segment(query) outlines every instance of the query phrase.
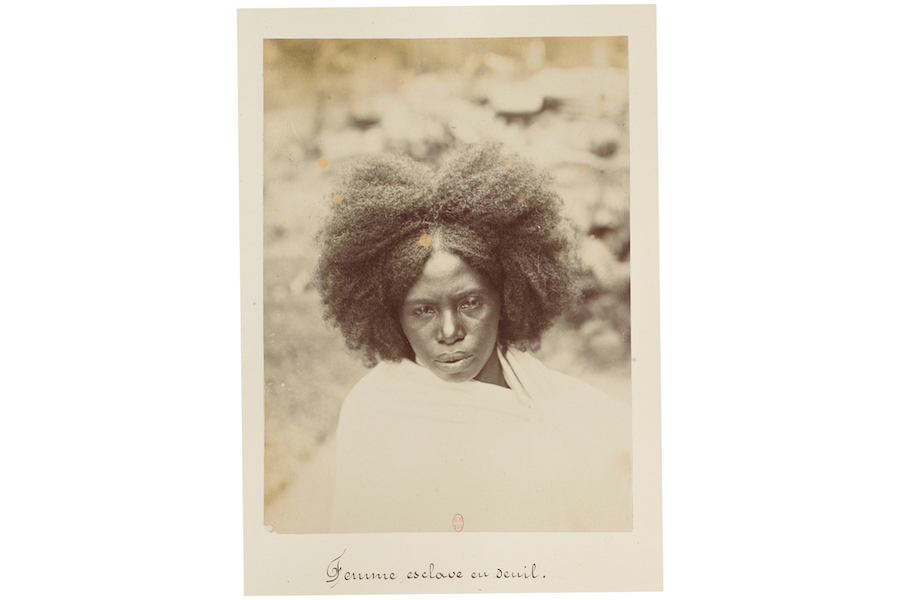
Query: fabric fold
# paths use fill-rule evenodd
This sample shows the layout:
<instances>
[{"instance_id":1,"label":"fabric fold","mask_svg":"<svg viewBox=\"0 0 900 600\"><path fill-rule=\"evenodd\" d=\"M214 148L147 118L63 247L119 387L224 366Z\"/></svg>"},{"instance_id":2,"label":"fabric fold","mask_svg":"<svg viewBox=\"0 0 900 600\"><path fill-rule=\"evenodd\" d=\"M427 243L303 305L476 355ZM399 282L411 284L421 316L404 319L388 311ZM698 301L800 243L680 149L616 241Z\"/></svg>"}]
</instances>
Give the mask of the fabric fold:
<instances>
[{"instance_id":1,"label":"fabric fold","mask_svg":"<svg viewBox=\"0 0 900 600\"><path fill-rule=\"evenodd\" d=\"M365 376L349 394L342 409L338 431L337 470L332 530L345 532L392 531L451 531L454 514L463 515L466 531L626 531L631 529L631 437L630 406L570 377L551 370L526 353L510 350L499 353L507 388L473 380L461 383L448 383L414 362L382 363Z\"/></svg>"}]
</instances>

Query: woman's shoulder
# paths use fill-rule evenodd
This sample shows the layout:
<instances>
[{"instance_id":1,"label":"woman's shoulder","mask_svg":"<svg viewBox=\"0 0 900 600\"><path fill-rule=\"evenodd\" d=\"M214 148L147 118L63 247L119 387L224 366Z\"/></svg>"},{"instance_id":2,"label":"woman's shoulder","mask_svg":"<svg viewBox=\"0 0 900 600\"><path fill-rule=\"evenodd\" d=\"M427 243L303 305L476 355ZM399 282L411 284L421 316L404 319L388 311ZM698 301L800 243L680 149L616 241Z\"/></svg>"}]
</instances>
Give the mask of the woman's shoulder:
<instances>
[{"instance_id":1,"label":"woman's shoulder","mask_svg":"<svg viewBox=\"0 0 900 600\"><path fill-rule=\"evenodd\" d=\"M612 396L577 378L549 368L533 356L520 354L517 358L533 389L537 386L538 393L532 395L535 415L547 429L569 439L568 443L577 445L583 443L605 449L607 453L631 452L632 408L630 403Z\"/></svg>"},{"instance_id":2,"label":"woman's shoulder","mask_svg":"<svg viewBox=\"0 0 900 600\"><path fill-rule=\"evenodd\" d=\"M629 403L613 396L580 379L548 367L531 354L511 349L507 351L515 357L526 377L532 379L532 385L538 385L546 396L552 398L554 403L567 404L587 410L599 410L607 412L619 413L630 416L631 407Z\"/></svg>"},{"instance_id":3,"label":"woman's shoulder","mask_svg":"<svg viewBox=\"0 0 900 600\"><path fill-rule=\"evenodd\" d=\"M414 387L419 368L406 358L398 362L380 362L360 379L348 394L344 401L341 411L341 418L344 419L346 415L374 410L386 402L395 400L409 394Z\"/></svg>"},{"instance_id":4,"label":"woman's shoulder","mask_svg":"<svg viewBox=\"0 0 900 600\"><path fill-rule=\"evenodd\" d=\"M348 394L344 402L345 407L349 403L356 403L365 398L370 396L371 392L382 388L389 384L393 380L392 373L399 365L395 363L380 362L373 368L366 373L354 386Z\"/></svg>"}]
</instances>

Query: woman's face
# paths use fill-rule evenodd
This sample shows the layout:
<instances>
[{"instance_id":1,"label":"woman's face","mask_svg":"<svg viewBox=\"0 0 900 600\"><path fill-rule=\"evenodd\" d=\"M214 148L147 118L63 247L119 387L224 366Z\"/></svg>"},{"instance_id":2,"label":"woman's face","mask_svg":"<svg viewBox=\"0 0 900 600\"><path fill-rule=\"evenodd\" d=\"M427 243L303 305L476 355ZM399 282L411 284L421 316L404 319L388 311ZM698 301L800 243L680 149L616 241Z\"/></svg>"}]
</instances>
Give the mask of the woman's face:
<instances>
[{"instance_id":1,"label":"woman's face","mask_svg":"<svg viewBox=\"0 0 900 600\"><path fill-rule=\"evenodd\" d=\"M420 276L409 291L401 309L401 327L415 353L417 360L441 379L452 382L461 382L473 379L485 381L485 366L496 362L496 369L489 369L499 372L499 363L495 352L501 308L500 295L487 280L454 254L438 250L428 259Z\"/></svg>"}]
</instances>

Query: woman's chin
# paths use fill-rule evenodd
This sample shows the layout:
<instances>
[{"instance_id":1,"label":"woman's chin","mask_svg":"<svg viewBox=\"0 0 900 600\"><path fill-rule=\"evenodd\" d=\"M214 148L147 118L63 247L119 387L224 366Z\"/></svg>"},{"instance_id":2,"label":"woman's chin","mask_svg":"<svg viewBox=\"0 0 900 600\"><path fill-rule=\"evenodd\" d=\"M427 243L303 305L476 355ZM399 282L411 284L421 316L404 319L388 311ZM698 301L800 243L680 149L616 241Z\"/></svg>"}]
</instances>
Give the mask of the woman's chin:
<instances>
[{"instance_id":1,"label":"woman's chin","mask_svg":"<svg viewBox=\"0 0 900 600\"><path fill-rule=\"evenodd\" d=\"M431 372L441 379L448 382L459 383L471 380L476 377L483 365L476 364L476 356L470 356L461 360L450 362L433 361L428 363L428 367Z\"/></svg>"},{"instance_id":2,"label":"woman's chin","mask_svg":"<svg viewBox=\"0 0 900 600\"><path fill-rule=\"evenodd\" d=\"M432 373L442 380L453 383L460 383L471 380L477 375L477 372L470 372L469 370L450 372L446 372L441 370L434 366L433 368L429 369Z\"/></svg>"}]
</instances>

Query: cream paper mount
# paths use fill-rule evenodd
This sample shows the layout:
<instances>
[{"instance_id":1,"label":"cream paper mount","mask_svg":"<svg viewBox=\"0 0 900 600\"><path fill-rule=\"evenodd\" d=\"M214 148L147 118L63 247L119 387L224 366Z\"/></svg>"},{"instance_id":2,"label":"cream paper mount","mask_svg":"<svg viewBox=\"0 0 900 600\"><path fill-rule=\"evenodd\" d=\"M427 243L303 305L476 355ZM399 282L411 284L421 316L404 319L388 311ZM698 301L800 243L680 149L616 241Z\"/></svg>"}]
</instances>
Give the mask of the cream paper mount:
<instances>
[{"instance_id":1,"label":"cream paper mount","mask_svg":"<svg viewBox=\"0 0 900 600\"><path fill-rule=\"evenodd\" d=\"M648 5L611 6L238 10L241 243L245 594L249 595L632 591L662 589L656 64L655 6ZM335 429L342 399L366 371L325 323L310 278L315 259L315 233L330 201L330 173L363 151L392 150L430 161L454 142L499 141L553 173L568 216L580 226L580 247L605 295L607 311L577 327L557 328L543 341L542 362L594 386L631 407L633 525L620 531L540 531L542 523L523 524L524 531L476 532L453 514L443 532L330 533Z\"/></svg>"}]
</instances>

